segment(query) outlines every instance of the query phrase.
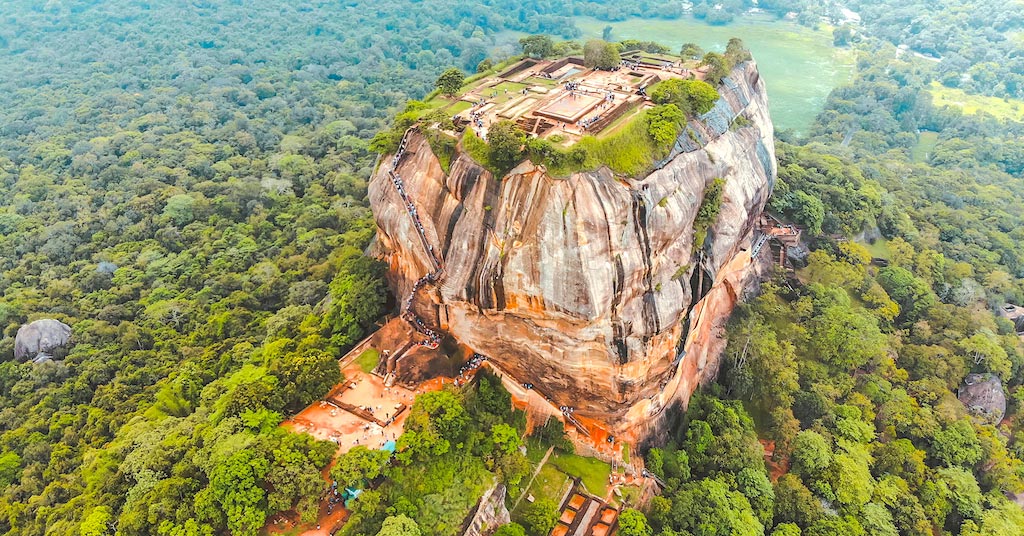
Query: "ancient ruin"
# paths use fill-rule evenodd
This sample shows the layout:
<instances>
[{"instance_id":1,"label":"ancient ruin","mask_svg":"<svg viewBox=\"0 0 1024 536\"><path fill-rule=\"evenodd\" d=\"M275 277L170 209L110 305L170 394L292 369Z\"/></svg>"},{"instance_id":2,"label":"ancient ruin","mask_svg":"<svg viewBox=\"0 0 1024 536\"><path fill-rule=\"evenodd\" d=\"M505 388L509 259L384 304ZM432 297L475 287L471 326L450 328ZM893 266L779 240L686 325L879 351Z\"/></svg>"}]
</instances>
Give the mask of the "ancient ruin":
<instances>
[{"instance_id":1,"label":"ancient ruin","mask_svg":"<svg viewBox=\"0 0 1024 536\"><path fill-rule=\"evenodd\" d=\"M705 73L696 69L688 69L676 58L636 51L625 55L620 69L609 71L588 69L581 58L571 57L554 60L524 60L463 94L456 103L445 109L481 137L485 138L489 127L499 120L512 120L529 135L555 140L564 146L570 146L586 135L598 133L633 116L647 105L646 89L660 81L672 78L683 79L690 78L703 79Z\"/></svg>"}]
</instances>

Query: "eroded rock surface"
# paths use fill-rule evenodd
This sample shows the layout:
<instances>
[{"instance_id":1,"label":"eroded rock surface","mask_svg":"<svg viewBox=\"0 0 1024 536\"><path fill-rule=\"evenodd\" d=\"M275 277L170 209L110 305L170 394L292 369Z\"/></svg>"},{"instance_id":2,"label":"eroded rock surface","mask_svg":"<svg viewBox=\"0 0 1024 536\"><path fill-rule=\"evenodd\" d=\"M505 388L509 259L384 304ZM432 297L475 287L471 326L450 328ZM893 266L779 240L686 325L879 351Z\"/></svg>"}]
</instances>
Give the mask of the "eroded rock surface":
<instances>
[{"instance_id":1,"label":"eroded rock surface","mask_svg":"<svg viewBox=\"0 0 1024 536\"><path fill-rule=\"evenodd\" d=\"M991 424L998 424L1004 417L1007 403L1001 380L993 374L980 374L972 373L966 377L958 392L958 397L970 413Z\"/></svg>"},{"instance_id":2,"label":"eroded rock surface","mask_svg":"<svg viewBox=\"0 0 1024 536\"><path fill-rule=\"evenodd\" d=\"M606 168L562 178L549 177L544 168L526 161L499 180L464 153L458 153L446 175L423 135L412 131L396 170L417 209L425 238L443 262L443 275L438 286L418 294L412 309L422 318L482 354L520 382L530 382L556 405L574 406L578 414L604 422L613 431L638 434L672 402L686 399L706 374L716 370L722 324L750 279L750 235L770 194L776 172L773 135L764 86L752 61L739 65L719 88L721 98L714 109L686 129L667 158L643 178L619 178ZM369 185L370 200L378 226L376 254L390 265L390 284L399 296L408 296L414 282L432 270L432 262L384 164ZM693 223L706 189L717 178L725 179L721 210L702 249L695 251Z\"/></svg>"},{"instance_id":3,"label":"eroded rock surface","mask_svg":"<svg viewBox=\"0 0 1024 536\"><path fill-rule=\"evenodd\" d=\"M15 339L14 356L16 360L31 359L36 362L43 362L51 359L63 357L66 349L71 340L71 327L59 321L52 319L41 319L22 326L18 331Z\"/></svg>"}]
</instances>

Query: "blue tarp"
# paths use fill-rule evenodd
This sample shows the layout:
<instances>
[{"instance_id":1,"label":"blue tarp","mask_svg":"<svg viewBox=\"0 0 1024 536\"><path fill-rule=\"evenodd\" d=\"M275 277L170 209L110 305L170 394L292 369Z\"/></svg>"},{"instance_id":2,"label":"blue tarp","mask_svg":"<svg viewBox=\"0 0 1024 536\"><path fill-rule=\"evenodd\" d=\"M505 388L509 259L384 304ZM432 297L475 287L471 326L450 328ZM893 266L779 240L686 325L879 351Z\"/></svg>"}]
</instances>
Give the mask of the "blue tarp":
<instances>
[{"instance_id":1,"label":"blue tarp","mask_svg":"<svg viewBox=\"0 0 1024 536\"><path fill-rule=\"evenodd\" d=\"M389 440L382 446L380 450L383 450L388 452L393 453L396 451L396 442L393 440Z\"/></svg>"}]
</instances>

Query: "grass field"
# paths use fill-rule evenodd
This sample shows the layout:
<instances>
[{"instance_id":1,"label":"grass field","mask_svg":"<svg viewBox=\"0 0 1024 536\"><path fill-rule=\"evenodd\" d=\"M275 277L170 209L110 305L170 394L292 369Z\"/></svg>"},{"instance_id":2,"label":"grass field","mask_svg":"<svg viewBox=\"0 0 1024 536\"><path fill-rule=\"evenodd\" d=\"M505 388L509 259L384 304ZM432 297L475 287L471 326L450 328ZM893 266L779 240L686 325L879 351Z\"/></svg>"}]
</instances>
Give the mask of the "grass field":
<instances>
[{"instance_id":1,"label":"grass field","mask_svg":"<svg viewBox=\"0 0 1024 536\"><path fill-rule=\"evenodd\" d=\"M560 471L549 462L540 471L530 487L527 491L527 496L532 495L535 500L548 499L557 504L561 498L561 494L566 485L569 480L568 476ZM517 519L517 515L522 512L526 505L531 504L524 498L518 505L512 513L513 519Z\"/></svg>"},{"instance_id":2,"label":"grass field","mask_svg":"<svg viewBox=\"0 0 1024 536\"><path fill-rule=\"evenodd\" d=\"M526 441L527 451L527 458L532 465L536 466L543 458L548 448L549 447L533 437L528 437Z\"/></svg>"},{"instance_id":3,"label":"grass field","mask_svg":"<svg viewBox=\"0 0 1024 536\"><path fill-rule=\"evenodd\" d=\"M498 84L490 88L486 88L482 90L483 96L496 103L501 104L521 96L521 91L528 86L525 84L514 82L509 82L505 81ZM496 97L491 97L492 92L497 92Z\"/></svg>"},{"instance_id":4,"label":"grass field","mask_svg":"<svg viewBox=\"0 0 1024 536\"><path fill-rule=\"evenodd\" d=\"M472 103L465 101L459 101L448 107L445 111L450 115L455 115L467 110L472 107Z\"/></svg>"},{"instance_id":5,"label":"grass field","mask_svg":"<svg viewBox=\"0 0 1024 536\"><path fill-rule=\"evenodd\" d=\"M603 498L607 492L608 479L611 472L611 465L597 459L556 452L551 458L548 465L554 464L562 471L568 474L581 479L588 492Z\"/></svg>"},{"instance_id":6,"label":"grass field","mask_svg":"<svg viewBox=\"0 0 1024 536\"><path fill-rule=\"evenodd\" d=\"M821 109L828 94L833 88L850 80L854 69L854 56L851 50L833 47L830 29L815 30L762 15L738 17L735 23L723 26L712 26L691 18L672 20L631 19L612 23L612 38L616 40L629 39L653 40L671 47L673 52L678 52L684 42L693 42L709 50L723 51L729 38L735 36L742 39L755 57L768 89L770 111L777 128L804 131ZM588 17L576 17L576 23L583 32L583 40L600 37L603 29L609 23Z\"/></svg>"},{"instance_id":7,"label":"grass field","mask_svg":"<svg viewBox=\"0 0 1024 536\"><path fill-rule=\"evenodd\" d=\"M868 243L862 244L865 246L872 256L876 258L889 259L891 255L888 245L888 241L881 237L872 244Z\"/></svg>"},{"instance_id":8,"label":"grass field","mask_svg":"<svg viewBox=\"0 0 1024 536\"><path fill-rule=\"evenodd\" d=\"M364 373L369 373L378 365L380 357L379 353L376 349L370 348L360 354L355 361L356 363Z\"/></svg>"},{"instance_id":9,"label":"grass field","mask_svg":"<svg viewBox=\"0 0 1024 536\"><path fill-rule=\"evenodd\" d=\"M642 109L640 106L636 106L633 110L625 113L621 116L613 121L595 136L600 139L609 137L620 129L625 125L629 124L638 114L642 113Z\"/></svg>"},{"instance_id":10,"label":"grass field","mask_svg":"<svg viewBox=\"0 0 1024 536\"><path fill-rule=\"evenodd\" d=\"M969 94L960 89L948 88L934 81L929 89L935 106L949 106L961 108L965 114L975 114L980 111L984 111L1000 119L1008 119L1016 121L1024 121L1024 101L1016 99L1006 99L979 95Z\"/></svg>"},{"instance_id":11,"label":"grass field","mask_svg":"<svg viewBox=\"0 0 1024 536\"><path fill-rule=\"evenodd\" d=\"M538 77L528 77L523 81L532 86L540 86L549 88L553 88L559 85L558 81L550 79Z\"/></svg>"},{"instance_id":12,"label":"grass field","mask_svg":"<svg viewBox=\"0 0 1024 536\"><path fill-rule=\"evenodd\" d=\"M919 135L918 143L911 149L911 157L914 162L925 162L937 144L938 140L938 133L931 131L922 131Z\"/></svg>"}]
</instances>

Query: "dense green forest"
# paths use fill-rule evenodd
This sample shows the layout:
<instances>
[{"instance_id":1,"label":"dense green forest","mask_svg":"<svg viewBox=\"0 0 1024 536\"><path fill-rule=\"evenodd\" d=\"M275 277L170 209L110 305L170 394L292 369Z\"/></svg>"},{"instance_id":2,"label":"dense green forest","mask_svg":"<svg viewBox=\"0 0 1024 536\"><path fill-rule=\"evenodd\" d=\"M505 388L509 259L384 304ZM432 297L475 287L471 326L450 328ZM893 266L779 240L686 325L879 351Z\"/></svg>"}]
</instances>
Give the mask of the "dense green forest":
<instances>
[{"instance_id":1,"label":"dense green forest","mask_svg":"<svg viewBox=\"0 0 1024 536\"><path fill-rule=\"evenodd\" d=\"M365 333L388 307L381 266L361 255L373 233L364 186L376 156L367 144L409 100L427 95L439 73L451 65L472 73L480 62L518 56L522 32L576 38L572 16L673 18L683 15L676 1L509 1L262 2L76 1L43 3L13 0L0 16L0 190L0 532L15 535L254 535L269 514L292 507L311 520L333 446L280 430L276 424L339 381L335 359ZM771 207L819 235L799 286L780 279L735 316L721 383L694 401L673 443L647 453L648 466L669 484L629 528L636 534L893 534L1014 535L1024 528L1021 512L1004 495L1024 491L1021 343L991 311L1005 301L1024 302L1024 182L1024 125L931 105L930 82L1001 97L1022 97L1021 8L1011 2L948 0L941 2L851 2L866 23L852 37L840 31L836 40L858 49L858 78L835 91L805 140L782 134L779 179ZM382 524L414 519L425 534L449 534L491 478L518 487L526 464L517 450L523 417L508 410L507 394L485 378L472 392L446 392L419 399L403 441L408 456L386 469L355 456L334 474L353 479L386 474L385 484L359 502L347 534L376 534ZM971 369L998 374L1012 397L1008 420L997 428L967 420L952 391ZM76 344L64 361L35 365L11 360L17 327L36 318L55 318L72 325ZM760 8L812 25L840 15L832 4L761 1ZM756 437L771 439L792 470L772 485ZM697 1L694 14L718 24L751 6L727 1L721 11ZM884 238L866 249L841 239L877 229ZM541 531L549 514L540 508L521 519L531 532ZM540 429L540 441L568 448L560 434ZM921 58L895 48L899 43L942 61ZM883 270L866 262L879 254L891 261ZM922 140L932 132L936 143L922 152Z\"/></svg>"}]
</instances>

